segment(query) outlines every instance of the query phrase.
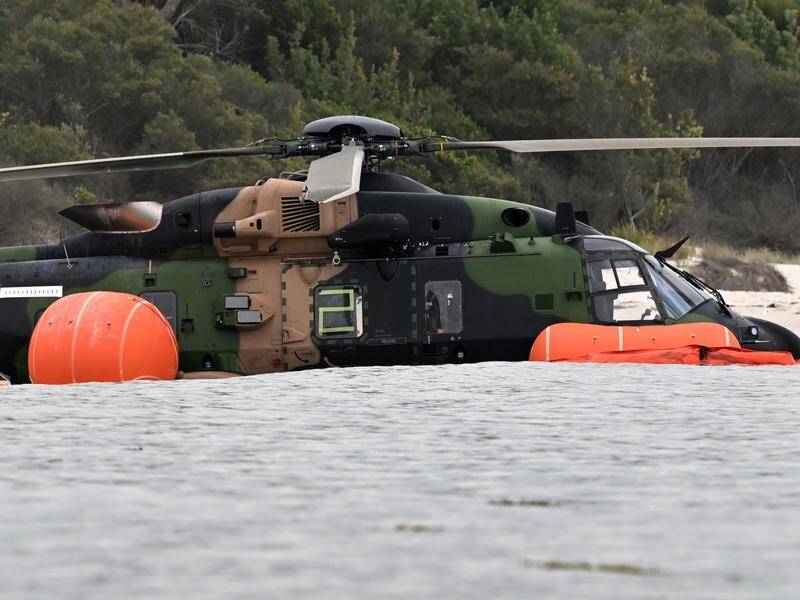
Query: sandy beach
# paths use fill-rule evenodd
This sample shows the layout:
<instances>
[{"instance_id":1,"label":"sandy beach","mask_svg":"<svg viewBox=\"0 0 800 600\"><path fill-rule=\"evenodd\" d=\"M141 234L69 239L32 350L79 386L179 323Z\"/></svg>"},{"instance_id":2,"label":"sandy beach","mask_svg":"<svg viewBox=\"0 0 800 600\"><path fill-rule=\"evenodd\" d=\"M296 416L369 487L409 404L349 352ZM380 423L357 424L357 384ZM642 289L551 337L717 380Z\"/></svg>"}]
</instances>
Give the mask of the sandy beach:
<instances>
[{"instance_id":1,"label":"sandy beach","mask_svg":"<svg viewBox=\"0 0 800 600\"><path fill-rule=\"evenodd\" d=\"M720 290L726 300L736 312L746 316L752 316L772 321L782 325L800 334L800 265L793 265L775 264L774 266L784 275L791 289L791 292L770 292L730 291Z\"/></svg>"}]
</instances>

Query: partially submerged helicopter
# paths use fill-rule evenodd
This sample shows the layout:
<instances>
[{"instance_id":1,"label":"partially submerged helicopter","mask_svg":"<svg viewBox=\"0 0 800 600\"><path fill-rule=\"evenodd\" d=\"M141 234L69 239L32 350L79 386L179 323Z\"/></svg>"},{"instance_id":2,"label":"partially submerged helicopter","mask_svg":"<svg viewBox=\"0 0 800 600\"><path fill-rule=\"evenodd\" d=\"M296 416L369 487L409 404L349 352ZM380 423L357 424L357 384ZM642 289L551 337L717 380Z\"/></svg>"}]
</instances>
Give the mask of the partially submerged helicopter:
<instances>
[{"instance_id":1,"label":"partially submerged helicopter","mask_svg":"<svg viewBox=\"0 0 800 600\"><path fill-rule=\"evenodd\" d=\"M42 178L187 167L211 158L254 155L271 157L318 156L305 173L267 179L246 187L199 192L164 204L140 202L72 206L60 213L89 230L51 245L0 248L0 369L15 382L28 381L28 346L34 327L45 309L61 297L78 292L104 290L139 295L159 308L177 337L180 371L189 376L225 373L244 375L322 366L410 364L527 359L534 339L549 325L565 322L623 325L647 325L710 322L725 325L745 348L789 352L800 359L800 338L777 324L733 313L716 290L666 262L680 245L654 255L627 241L601 234L566 203L551 211L513 201L443 194L401 175L378 172L382 159L456 150L496 149L525 153L534 152L764 146L800 146L800 138L647 138L490 141L468 142L445 137L409 139L393 124L361 116L337 116L311 122L297 140L274 140L242 148L105 159L0 169L0 183Z\"/></svg>"}]
</instances>

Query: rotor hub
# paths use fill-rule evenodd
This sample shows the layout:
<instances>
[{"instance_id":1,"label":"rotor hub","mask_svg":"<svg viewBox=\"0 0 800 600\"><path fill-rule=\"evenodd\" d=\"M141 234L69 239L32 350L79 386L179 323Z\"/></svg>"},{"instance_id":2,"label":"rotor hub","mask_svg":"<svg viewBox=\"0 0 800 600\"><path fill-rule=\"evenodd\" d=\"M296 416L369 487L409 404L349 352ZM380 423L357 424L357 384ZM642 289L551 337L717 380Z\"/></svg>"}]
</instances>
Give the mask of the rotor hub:
<instances>
[{"instance_id":1,"label":"rotor hub","mask_svg":"<svg viewBox=\"0 0 800 600\"><path fill-rule=\"evenodd\" d=\"M365 141L371 140L376 141L404 140L404 136L400 128L393 124L385 121L368 117L352 115L326 117L313 121L305 126L302 134L303 138L315 138L340 142L345 138L350 138Z\"/></svg>"}]
</instances>

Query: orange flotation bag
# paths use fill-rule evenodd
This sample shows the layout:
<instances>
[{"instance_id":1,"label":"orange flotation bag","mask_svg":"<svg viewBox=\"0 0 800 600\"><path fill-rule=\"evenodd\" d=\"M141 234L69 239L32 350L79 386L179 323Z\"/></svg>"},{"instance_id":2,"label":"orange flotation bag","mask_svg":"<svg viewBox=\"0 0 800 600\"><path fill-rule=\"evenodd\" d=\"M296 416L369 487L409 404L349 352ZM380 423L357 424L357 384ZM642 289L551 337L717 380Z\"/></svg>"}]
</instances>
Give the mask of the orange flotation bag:
<instances>
[{"instance_id":1,"label":"orange flotation bag","mask_svg":"<svg viewBox=\"0 0 800 600\"><path fill-rule=\"evenodd\" d=\"M790 352L770 352L742 349L735 335L723 325L715 323L703 323L643 326L613 326L573 323L561 323L547 327L535 340L529 356L531 361L562 361L608 363L688 364L723 365L738 364L761 365L795 365L795 361Z\"/></svg>"},{"instance_id":2,"label":"orange flotation bag","mask_svg":"<svg viewBox=\"0 0 800 600\"><path fill-rule=\"evenodd\" d=\"M760 351L738 348L716 348L714 349L709 349L704 358L702 364L713 365L730 365L735 364L758 365L793 365L797 364L793 356L790 352L775 351Z\"/></svg>"},{"instance_id":3,"label":"orange flotation bag","mask_svg":"<svg viewBox=\"0 0 800 600\"><path fill-rule=\"evenodd\" d=\"M682 364L697 365L701 364L701 346L687 346L682 348L658 350L637 350L618 352L591 353L581 358L573 359L573 362L607 363L614 364L626 363L645 364Z\"/></svg>"},{"instance_id":4,"label":"orange flotation bag","mask_svg":"<svg viewBox=\"0 0 800 600\"><path fill-rule=\"evenodd\" d=\"M704 322L688 324L633 326L616 326L575 323L560 323L549 326L539 334L532 347L529 358L533 361L548 361L573 360L600 353L647 350L667 350L695 345L716 348L727 347L740 348L739 343L735 335L722 324Z\"/></svg>"},{"instance_id":5,"label":"orange flotation bag","mask_svg":"<svg viewBox=\"0 0 800 600\"><path fill-rule=\"evenodd\" d=\"M171 325L156 307L142 298L129 294L102 291L73 294L63 297L48 307L38 320L31 338L28 356L28 368L32 383L57 384L92 382L116 382L145 379L156 380L167 380L176 378L178 363L178 344Z\"/></svg>"}]
</instances>

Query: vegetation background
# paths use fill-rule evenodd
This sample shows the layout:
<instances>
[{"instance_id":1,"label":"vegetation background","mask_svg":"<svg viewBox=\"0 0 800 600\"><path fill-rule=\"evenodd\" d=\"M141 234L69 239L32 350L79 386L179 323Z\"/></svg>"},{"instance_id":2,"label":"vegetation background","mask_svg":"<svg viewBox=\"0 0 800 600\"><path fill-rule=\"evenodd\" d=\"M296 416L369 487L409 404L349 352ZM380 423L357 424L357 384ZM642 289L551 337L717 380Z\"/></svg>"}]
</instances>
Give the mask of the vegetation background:
<instances>
[{"instance_id":1,"label":"vegetation background","mask_svg":"<svg viewBox=\"0 0 800 600\"><path fill-rule=\"evenodd\" d=\"M359 0L5 0L0 11L0 163L11 165L240 145L265 137L296 137L307 121L332 114L364 114L396 122L408 136L442 133L465 139L635 136L800 136L800 12L797 0ZM788 253L800 253L800 149L732 149L728 150L578 153L534 157L454 153L390 166L443 191L501 197L548 206L567 200L590 212L595 226L641 239L655 233L674 237L686 233L740 247L765 247ZM273 163L256 159L214 161L189 170L4 185L0 244L51 241L72 230L54 211L75 202L169 199L203 189L250 184L264 175L304 166L304 161Z\"/></svg>"}]
</instances>

